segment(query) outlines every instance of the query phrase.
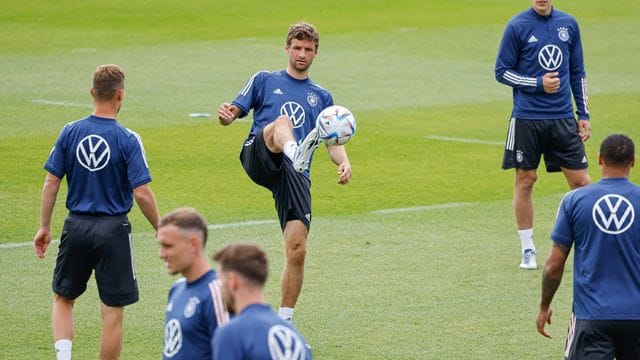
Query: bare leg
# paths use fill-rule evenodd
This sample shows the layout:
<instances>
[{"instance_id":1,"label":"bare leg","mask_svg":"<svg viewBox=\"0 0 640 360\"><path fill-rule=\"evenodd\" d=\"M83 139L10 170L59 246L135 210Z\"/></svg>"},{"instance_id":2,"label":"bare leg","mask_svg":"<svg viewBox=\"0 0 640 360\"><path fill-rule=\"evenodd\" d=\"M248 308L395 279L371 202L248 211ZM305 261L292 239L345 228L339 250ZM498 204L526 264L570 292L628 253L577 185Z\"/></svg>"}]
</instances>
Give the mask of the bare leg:
<instances>
[{"instance_id":1,"label":"bare leg","mask_svg":"<svg viewBox=\"0 0 640 360\"><path fill-rule=\"evenodd\" d=\"M580 187L588 185L590 183L590 179L588 175L587 169L573 170L562 168L563 174L565 175L567 182L569 186L572 190Z\"/></svg>"},{"instance_id":2,"label":"bare leg","mask_svg":"<svg viewBox=\"0 0 640 360\"><path fill-rule=\"evenodd\" d=\"M263 135L267 148L273 153L281 153L285 144L289 141L295 141L293 134L293 126L290 119L286 116L278 116L276 120L266 126L263 131Z\"/></svg>"},{"instance_id":3,"label":"bare leg","mask_svg":"<svg viewBox=\"0 0 640 360\"><path fill-rule=\"evenodd\" d=\"M537 178L536 170L530 170L516 169L515 190L514 192L513 205L517 226L519 230L530 229L533 227L534 212L532 197L533 188Z\"/></svg>"},{"instance_id":4,"label":"bare leg","mask_svg":"<svg viewBox=\"0 0 640 360\"><path fill-rule=\"evenodd\" d=\"M52 328L53 336L55 341L63 339L72 340L74 336L73 311L75 300L71 300L54 293L54 297L52 313Z\"/></svg>"},{"instance_id":5,"label":"bare leg","mask_svg":"<svg viewBox=\"0 0 640 360\"><path fill-rule=\"evenodd\" d=\"M304 273L304 265L306 254L306 247L308 231L304 223L298 220L294 220L287 222L284 230L286 262L281 277L281 306L284 307L294 308L302 288Z\"/></svg>"},{"instance_id":6,"label":"bare leg","mask_svg":"<svg viewBox=\"0 0 640 360\"><path fill-rule=\"evenodd\" d=\"M123 327L123 319L124 307L110 307L104 304L101 304L101 310L103 325L103 331L100 346L100 356L102 360L117 360L119 357L122 345Z\"/></svg>"}]
</instances>

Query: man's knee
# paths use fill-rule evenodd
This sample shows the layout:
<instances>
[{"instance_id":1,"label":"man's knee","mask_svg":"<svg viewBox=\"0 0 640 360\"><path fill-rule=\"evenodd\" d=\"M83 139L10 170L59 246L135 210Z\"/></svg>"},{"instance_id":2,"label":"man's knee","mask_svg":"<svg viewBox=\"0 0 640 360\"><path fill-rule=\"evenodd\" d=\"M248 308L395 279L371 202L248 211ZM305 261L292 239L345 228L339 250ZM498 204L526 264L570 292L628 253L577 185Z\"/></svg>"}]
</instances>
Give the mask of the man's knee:
<instances>
[{"instance_id":1,"label":"man's knee","mask_svg":"<svg viewBox=\"0 0 640 360\"><path fill-rule=\"evenodd\" d=\"M287 246L286 251L287 257L287 261L288 265L297 266L303 266L305 261L306 255L306 238L305 240L291 241Z\"/></svg>"}]
</instances>

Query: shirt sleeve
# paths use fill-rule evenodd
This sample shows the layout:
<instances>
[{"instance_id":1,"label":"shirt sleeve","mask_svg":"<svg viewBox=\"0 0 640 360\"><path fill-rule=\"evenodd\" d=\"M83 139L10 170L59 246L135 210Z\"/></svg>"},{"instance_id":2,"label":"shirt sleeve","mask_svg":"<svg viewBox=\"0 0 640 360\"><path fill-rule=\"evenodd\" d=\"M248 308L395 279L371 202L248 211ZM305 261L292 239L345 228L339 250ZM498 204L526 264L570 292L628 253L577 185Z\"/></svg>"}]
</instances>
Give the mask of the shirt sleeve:
<instances>
[{"instance_id":1,"label":"shirt sleeve","mask_svg":"<svg viewBox=\"0 0 640 360\"><path fill-rule=\"evenodd\" d=\"M132 189L151 182L151 178L149 170L143 143L141 138L138 134L131 130L127 129L130 135L128 138L128 150L126 155L127 163L127 175Z\"/></svg>"},{"instance_id":2,"label":"shirt sleeve","mask_svg":"<svg viewBox=\"0 0 640 360\"><path fill-rule=\"evenodd\" d=\"M260 71L252 76L248 81L246 85L242 88L232 103L242 110L242 114L238 117L242 118L246 116L256 105L260 103L262 85L264 77L262 75L266 71Z\"/></svg>"},{"instance_id":3,"label":"shirt sleeve","mask_svg":"<svg viewBox=\"0 0 640 360\"><path fill-rule=\"evenodd\" d=\"M511 21L507 26L504 33L499 48L495 68L495 77L497 81L501 83L517 89L532 93L541 91L542 87L541 78L533 77L518 73L517 71L520 58L520 47L516 29Z\"/></svg>"},{"instance_id":4,"label":"shirt sleeve","mask_svg":"<svg viewBox=\"0 0 640 360\"><path fill-rule=\"evenodd\" d=\"M571 209L572 197L570 192L564 196L560 203L556 217L556 221L551 233L550 238L555 242L566 246L570 248L572 245L574 237L573 230L571 226Z\"/></svg>"},{"instance_id":5,"label":"shirt sleeve","mask_svg":"<svg viewBox=\"0 0 640 360\"><path fill-rule=\"evenodd\" d=\"M588 99L586 77L581 39L579 27L576 21L574 25L575 32L571 45L570 52L570 79L572 92L576 105L577 109L576 113L579 119L589 120Z\"/></svg>"},{"instance_id":6,"label":"shirt sleeve","mask_svg":"<svg viewBox=\"0 0 640 360\"><path fill-rule=\"evenodd\" d=\"M53 148L51 150L47 160L44 165L45 170L59 178L63 178L65 174L65 168L64 163L66 150L67 152L65 141L68 127L66 125L61 131L55 143Z\"/></svg>"}]
</instances>

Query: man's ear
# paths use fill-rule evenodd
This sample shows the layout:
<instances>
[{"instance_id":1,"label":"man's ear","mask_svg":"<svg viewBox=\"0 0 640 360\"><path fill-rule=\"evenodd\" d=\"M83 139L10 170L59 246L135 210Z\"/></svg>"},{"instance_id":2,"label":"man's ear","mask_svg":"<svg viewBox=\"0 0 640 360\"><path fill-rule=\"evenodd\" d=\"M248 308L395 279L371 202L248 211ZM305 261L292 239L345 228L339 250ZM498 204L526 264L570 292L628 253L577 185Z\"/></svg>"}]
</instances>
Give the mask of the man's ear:
<instances>
[{"instance_id":1,"label":"man's ear","mask_svg":"<svg viewBox=\"0 0 640 360\"><path fill-rule=\"evenodd\" d=\"M117 90L117 99L118 101L122 101L124 97L124 88Z\"/></svg>"}]
</instances>

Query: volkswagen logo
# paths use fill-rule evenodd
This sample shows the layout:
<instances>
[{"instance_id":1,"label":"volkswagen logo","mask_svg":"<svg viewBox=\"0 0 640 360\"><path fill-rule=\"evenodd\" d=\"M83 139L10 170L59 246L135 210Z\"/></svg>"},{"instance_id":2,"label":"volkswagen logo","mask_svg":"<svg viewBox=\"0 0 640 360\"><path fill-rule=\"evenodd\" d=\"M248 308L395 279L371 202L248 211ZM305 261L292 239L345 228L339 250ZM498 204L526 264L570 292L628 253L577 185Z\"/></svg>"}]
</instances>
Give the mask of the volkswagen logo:
<instances>
[{"instance_id":1,"label":"volkswagen logo","mask_svg":"<svg viewBox=\"0 0 640 360\"><path fill-rule=\"evenodd\" d=\"M630 201L621 195L613 194L607 194L597 200L593 207L592 213L593 221L598 228L605 233L614 235L624 233L633 224L635 215L633 206Z\"/></svg>"},{"instance_id":2,"label":"volkswagen logo","mask_svg":"<svg viewBox=\"0 0 640 360\"><path fill-rule=\"evenodd\" d=\"M90 171L97 171L102 169L109 163L110 157L110 148L105 139L97 135L88 135L80 141L76 149L76 156L77 160L82 166Z\"/></svg>"},{"instance_id":3,"label":"volkswagen logo","mask_svg":"<svg viewBox=\"0 0 640 360\"><path fill-rule=\"evenodd\" d=\"M273 360L304 360L306 356L305 346L302 340L294 331L287 327L282 325L274 325L269 329L268 338L269 351Z\"/></svg>"},{"instance_id":4,"label":"volkswagen logo","mask_svg":"<svg viewBox=\"0 0 640 360\"><path fill-rule=\"evenodd\" d=\"M288 116L290 119L294 128L298 128L304 124L305 118L305 111L303 107L299 104L295 102L288 102L284 103L280 109L280 114Z\"/></svg>"},{"instance_id":5,"label":"volkswagen logo","mask_svg":"<svg viewBox=\"0 0 640 360\"><path fill-rule=\"evenodd\" d=\"M554 45L545 45L540 51L538 55L538 60L540 65L546 70L552 71L558 69L561 65L563 61L563 55L561 50L558 46Z\"/></svg>"}]
</instances>

